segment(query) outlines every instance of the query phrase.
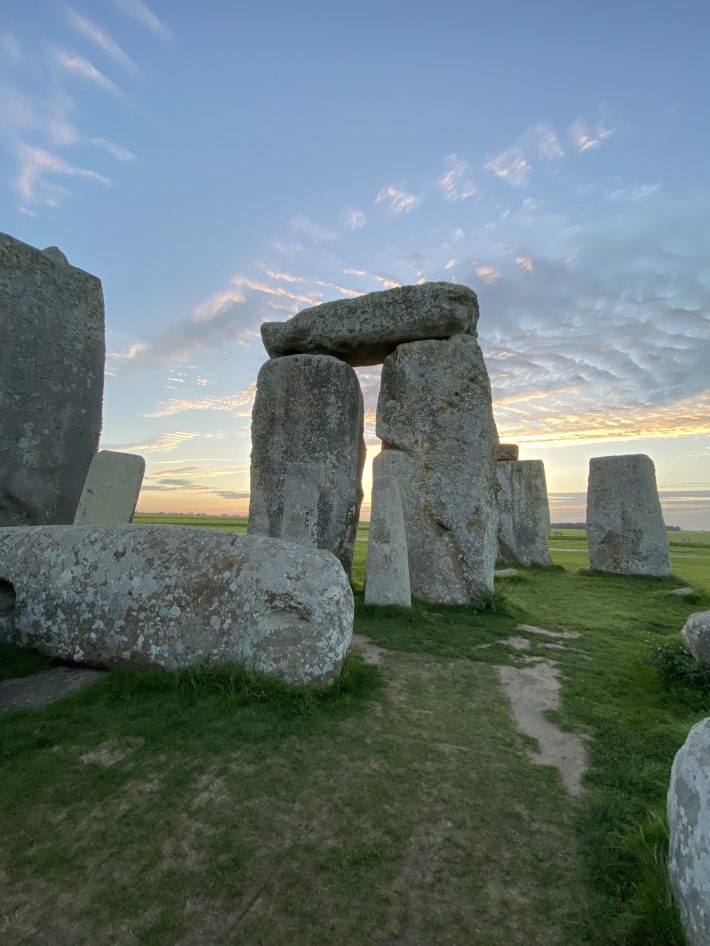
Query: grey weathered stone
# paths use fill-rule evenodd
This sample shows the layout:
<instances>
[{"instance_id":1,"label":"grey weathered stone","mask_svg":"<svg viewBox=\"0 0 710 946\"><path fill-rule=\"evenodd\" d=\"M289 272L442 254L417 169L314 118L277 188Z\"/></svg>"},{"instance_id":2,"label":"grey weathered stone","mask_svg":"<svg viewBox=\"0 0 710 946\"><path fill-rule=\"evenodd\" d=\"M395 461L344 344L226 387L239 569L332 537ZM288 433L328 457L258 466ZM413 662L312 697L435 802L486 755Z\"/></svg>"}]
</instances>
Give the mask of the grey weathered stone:
<instances>
[{"instance_id":1,"label":"grey weathered stone","mask_svg":"<svg viewBox=\"0 0 710 946\"><path fill-rule=\"evenodd\" d=\"M550 566L552 561L548 545L550 526L550 517L544 465L541 460L500 460L497 464L497 499L499 515L498 546L498 558L507 564L537 565Z\"/></svg>"},{"instance_id":2,"label":"grey weathered stone","mask_svg":"<svg viewBox=\"0 0 710 946\"><path fill-rule=\"evenodd\" d=\"M517 577L519 574L518 570L514 568L505 568L503 569L496 569L494 572L494 578L500 579Z\"/></svg>"},{"instance_id":3,"label":"grey weathered stone","mask_svg":"<svg viewBox=\"0 0 710 946\"><path fill-rule=\"evenodd\" d=\"M669 830L669 870L672 889L680 914L688 946L710 946L710 716L692 728L684 744L675 756L667 799L667 810Z\"/></svg>"},{"instance_id":4,"label":"grey weathered stone","mask_svg":"<svg viewBox=\"0 0 710 946\"><path fill-rule=\"evenodd\" d=\"M0 436L0 525L30 525L72 522L91 459L97 450L101 424L105 350L104 333L104 307L101 283L96 277L68 264L61 251L51 247L43 251L0 233L0 415L3 421Z\"/></svg>"},{"instance_id":5,"label":"grey weathered stone","mask_svg":"<svg viewBox=\"0 0 710 946\"><path fill-rule=\"evenodd\" d=\"M678 597L687 597L694 596L695 592L691 587L682 587L673 589L669 593L670 595Z\"/></svg>"},{"instance_id":6,"label":"grey weathered stone","mask_svg":"<svg viewBox=\"0 0 710 946\"><path fill-rule=\"evenodd\" d=\"M364 600L365 604L411 606L411 598L406 533L398 482L394 477L376 473L373 479L371 514L368 541Z\"/></svg>"},{"instance_id":7,"label":"grey weathered stone","mask_svg":"<svg viewBox=\"0 0 710 946\"><path fill-rule=\"evenodd\" d=\"M586 522L590 564L592 569L626 575L645 575L662 577L670 575L670 561L668 541L657 489L654 464L648 456L639 454L591 458L589 469Z\"/></svg>"},{"instance_id":8,"label":"grey weathered stone","mask_svg":"<svg viewBox=\"0 0 710 946\"><path fill-rule=\"evenodd\" d=\"M681 632L685 647L700 663L710 666L710 611L692 613L688 618Z\"/></svg>"},{"instance_id":9,"label":"grey weathered stone","mask_svg":"<svg viewBox=\"0 0 710 946\"><path fill-rule=\"evenodd\" d=\"M329 302L302 311L286 322L261 324L262 339L270 357L302 353L331 354L354 366L379 364L401 343L429 339L444 339L460 333L476 334L479 311L476 294L466 286L441 282L435 282L370 293L356 298Z\"/></svg>"},{"instance_id":10,"label":"grey weathered stone","mask_svg":"<svg viewBox=\"0 0 710 946\"><path fill-rule=\"evenodd\" d=\"M420 341L402 345L384 362L377 414L377 433L383 442L383 451L375 461L377 474L391 474L398 479L405 521L412 597L434 602L463 603L479 600L492 592L497 542L498 515L495 497L497 434L492 412L489 379L479 345L473 336L462 334L447 340Z\"/></svg>"},{"instance_id":11,"label":"grey weathered stone","mask_svg":"<svg viewBox=\"0 0 710 946\"><path fill-rule=\"evenodd\" d=\"M283 514L281 536L284 540L314 547L318 547L318 509L321 486L321 471L319 465L308 463L289 463L286 467L284 479Z\"/></svg>"},{"instance_id":12,"label":"grey weathered stone","mask_svg":"<svg viewBox=\"0 0 710 946\"><path fill-rule=\"evenodd\" d=\"M65 526L0 529L0 578L13 585L16 595L15 616L11 639L55 657L98 666L152 666L172 670L199 663L212 664L243 662L254 669L299 684L330 681L338 672L351 638L354 603L348 581L337 559L328 552L260 536L249 536L188 527L124 525L108 528Z\"/></svg>"},{"instance_id":13,"label":"grey weathered stone","mask_svg":"<svg viewBox=\"0 0 710 946\"><path fill-rule=\"evenodd\" d=\"M263 365L258 375L256 396L252 416L251 489L248 531L280 538L283 534L285 474L291 463L307 463L320 471L317 525L317 546L334 552L348 573L351 567L362 493L361 478L365 455L363 432L363 399L356 374L351 367L336 358L320 355L297 355L269 360Z\"/></svg>"},{"instance_id":14,"label":"grey weathered stone","mask_svg":"<svg viewBox=\"0 0 710 946\"><path fill-rule=\"evenodd\" d=\"M519 456L519 446L515 444L498 443L497 456L498 461L518 460Z\"/></svg>"},{"instance_id":15,"label":"grey weathered stone","mask_svg":"<svg viewBox=\"0 0 710 946\"><path fill-rule=\"evenodd\" d=\"M74 524L104 526L119 525L131 522L137 503L145 470L145 462L143 457L138 455L111 451L101 451L93 457L87 476L74 519Z\"/></svg>"}]
</instances>

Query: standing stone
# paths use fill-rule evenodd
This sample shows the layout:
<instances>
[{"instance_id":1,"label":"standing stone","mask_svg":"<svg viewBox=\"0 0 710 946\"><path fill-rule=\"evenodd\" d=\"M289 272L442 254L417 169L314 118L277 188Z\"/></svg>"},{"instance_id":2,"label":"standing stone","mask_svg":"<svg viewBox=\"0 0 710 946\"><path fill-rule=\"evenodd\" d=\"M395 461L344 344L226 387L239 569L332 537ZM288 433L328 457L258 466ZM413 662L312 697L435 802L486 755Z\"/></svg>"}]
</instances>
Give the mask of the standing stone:
<instances>
[{"instance_id":1,"label":"standing stone","mask_svg":"<svg viewBox=\"0 0 710 946\"><path fill-rule=\"evenodd\" d=\"M476 334L479 310L476 294L467 286L442 282L431 282L365 294L356 298L328 302L302 311L287 321L278 323L263 323L261 329L262 339L270 357L307 353L334 355L354 366L380 364L399 344L419 340L449 338L458 333Z\"/></svg>"},{"instance_id":2,"label":"standing stone","mask_svg":"<svg viewBox=\"0 0 710 946\"><path fill-rule=\"evenodd\" d=\"M587 533L590 563L593 570L628 575L643 575L663 577L670 575L669 546L657 489L654 464L648 456L640 454L591 458L590 462L587 501Z\"/></svg>"},{"instance_id":3,"label":"standing stone","mask_svg":"<svg viewBox=\"0 0 710 946\"><path fill-rule=\"evenodd\" d=\"M692 727L685 743L675 756L667 799L667 810L669 830L669 869L671 885L689 946L710 946L710 716Z\"/></svg>"},{"instance_id":4,"label":"standing stone","mask_svg":"<svg viewBox=\"0 0 710 946\"><path fill-rule=\"evenodd\" d=\"M318 470L317 547L333 551L348 574L351 568L362 494L361 477L365 454L363 434L363 399L356 374L351 367L334 357L317 355L296 355L269 360L260 369L252 418L251 487L248 531L280 538L284 533L285 479L291 464L307 464Z\"/></svg>"},{"instance_id":5,"label":"standing stone","mask_svg":"<svg viewBox=\"0 0 710 946\"><path fill-rule=\"evenodd\" d=\"M684 645L691 655L699 662L710 667L710 611L692 613L688 618L681 632Z\"/></svg>"},{"instance_id":6,"label":"standing stone","mask_svg":"<svg viewBox=\"0 0 710 946\"><path fill-rule=\"evenodd\" d=\"M2 422L0 437L0 525L31 525L72 522L91 460L97 449L101 426L105 351L104 330L104 304L101 284L98 278L68 264L63 254L55 246L43 251L0 233L0 415Z\"/></svg>"},{"instance_id":7,"label":"standing stone","mask_svg":"<svg viewBox=\"0 0 710 946\"><path fill-rule=\"evenodd\" d=\"M544 465L542 460L499 460L497 464L497 496L499 516L498 547L498 558L507 564L536 565L550 566L552 561L548 545L550 526L550 517Z\"/></svg>"},{"instance_id":8,"label":"standing stone","mask_svg":"<svg viewBox=\"0 0 710 946\"><path fill-rule=\"evenodd\" d=\"M377 413L377 433L383 442L383 451L378 461L378 473L395 476L399 484L405 522L412 596L436 603L465 603L479 600L492 592L497 543L496 460L498 438L491 405L490 383L480 348L474 337L462 334L445 341L422 341L402 345L384 361Z\"/></svg>"},{"instance_id":9,"label":"standing stone","mask_svg":"<svg viewBox=\"0 0 710 946\"><path fill-rule=\"evenodd\" d=\"M99 451L92 460L74 520L75 525L113 526L131 522L135 511L145 470L145 461L142 456L112 451Z\"/></svg>"},{"instance_id":10,"label":"standing stone","mask_svg":"<svg viewBox=\"0 0 710 946\"><path fill-rule=\"evenodd\" d=\"M321 486L319 465L308 463L288 463L286 469L284 484L284 496L282 528L282 538L288 541L313 547L318 546L318 508Z\"/></svg>"},{"instance_id":11,"label":"standing stone","mask_svg":"<svg viewBox=\"0 0 710 946\"><path fill-rule=\"evenodd\" d=\"M519 456L519 446L515 444L499 443L497 451L497 457L498 461L514 460L518 460Z\"/></svg>"},{"instance_id":12,"label":"standing stone","mask_svg":"<svg viewBox=\"0 0 710 946\"><path fill-rule=\"evenodd\" d=\"M411 598L406 534L398 483L396 477L378 473L380 455L374 460L371 517L369 531L364 599L366 604L411 606Z\"/></svg>"}]
</instances>

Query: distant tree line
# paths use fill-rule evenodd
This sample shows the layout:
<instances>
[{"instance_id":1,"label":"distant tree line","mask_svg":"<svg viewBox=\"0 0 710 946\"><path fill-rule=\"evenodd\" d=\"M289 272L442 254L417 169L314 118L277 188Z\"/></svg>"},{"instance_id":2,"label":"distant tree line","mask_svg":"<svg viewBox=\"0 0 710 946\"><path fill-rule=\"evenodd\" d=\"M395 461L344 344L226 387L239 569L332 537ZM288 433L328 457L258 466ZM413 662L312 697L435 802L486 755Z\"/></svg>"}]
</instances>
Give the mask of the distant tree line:
<instances>
[{"instance_id":1,"label":"distant tree line","mask_svg":"<svg viewBox=\"0 0 710 946\"><path fill-rule=\"evenodd\" d=\"M577 529L586 530L586 522L562 522L560 523L551 523L551 529ZM680 526L666 524L664 528L668 531L683 531Z\"/></svg>"}]
</instances>

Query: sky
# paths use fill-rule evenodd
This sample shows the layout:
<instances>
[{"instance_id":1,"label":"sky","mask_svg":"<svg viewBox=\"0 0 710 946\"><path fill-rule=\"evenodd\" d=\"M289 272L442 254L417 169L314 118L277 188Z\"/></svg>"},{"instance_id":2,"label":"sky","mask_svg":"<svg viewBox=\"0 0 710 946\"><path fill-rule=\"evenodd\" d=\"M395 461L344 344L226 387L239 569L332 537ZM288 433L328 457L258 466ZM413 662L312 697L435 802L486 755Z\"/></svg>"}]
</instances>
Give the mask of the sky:
<instances>
[{"instance_id":1,"label":"sky","mask_svg":"<svg viewBox=\"0 0 710 946\"><path fill-rule=\"evenodd\" d=\"M428 279L467 284L480 295L479 337L491 379L500 440L519 443L521 459L544 459L553 521L583 521L589 457L644 452L654 459L666 522L688 528L710 529L710 70L707 65L710 7L705 3L433 2L246 2L167 0L25 0L0 12L0 229L34 246L58 245L73 264L101 277L106 301L107 353L102 447L143 453L148 464L139 510L244 514L248 507L251 410L258 370L267 357L258 333L261 322L281 320L320 302ZM380 450L374 430L379 368L358 369L365 398L368 461ZM368 515L370 469L367 463L363 514Z\"/></svg>"}]
</instances>

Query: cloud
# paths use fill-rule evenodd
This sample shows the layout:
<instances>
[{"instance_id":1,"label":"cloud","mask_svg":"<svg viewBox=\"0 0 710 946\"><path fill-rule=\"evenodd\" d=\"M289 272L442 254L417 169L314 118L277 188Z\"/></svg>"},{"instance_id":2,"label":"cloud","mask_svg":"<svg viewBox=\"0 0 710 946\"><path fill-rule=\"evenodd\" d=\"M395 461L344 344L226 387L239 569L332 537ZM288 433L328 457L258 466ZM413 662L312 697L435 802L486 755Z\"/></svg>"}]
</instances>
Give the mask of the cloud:
<instances>
[{"instance_id":1,"label":"cloud","mask_svg":"<svg viewBox=\"0 0 710 946\"><path fill-rule=\"evenodd\" d=\"M188 442L192 441L205 435L194 431L176 431L159 435L154 438L135 443L101 445L103 449L134 453L144 453L169 452Z\"/></svg>"},{"instance_id":2,"label":"cloud","mask_svg":"<svg viewBox=\"0 0 710 946\"><path fill-rule=\"evenodd\" d=\"M531 168L530 164L521 150L513 147L493 157L484 165L485 169L491 172L501 179L517 187L523 186L527 181Z\"/></svg>"},{"instance_id":3,"label":"cloud","mask_svg":"<svg viewBox=\"0 0 710 946\"><path fill-rule=\"evenodd\" d=\"M316 242L330 242L338 239L338 234L321 226L306 216L300 215L290 220L290 227L295 231L303 233Z\"/></svg>"},{"instance_id":4,"label":"cloud","mask_svg":"<svg viewBox=\"0 0 710 946\"><path fill-rule=\"evenodd\" d=\"M456 154L452 154L443 160L447 169L437 182L446 200L453 202L462 202L476 195L478 191L476 186L468 176L468 166L467 162L458 158Z\"/></svg>"},{"instance_id":5,"label":"cloud","mask_svg":"<svg viewBox=\"0 0 710 946\"><path fill-rule=\"evenodd\" d=\"M342 215L343 224L348 230L353 231L363 228L367 223L368 218L363 211L353 208L347 208Z\"/></svg>"},{"instance_id":6,"label":"cloud","mask_svg":"<svg viewBox=\"0 0 710 946\"><path fill-rule=\"evenodd\" d=\"M500 274L494 267L487 265L478 265L474 267L475 269L476 275L489 285L494 285L500 280Z\"/></svg>"},{"instance_id":7,"label":"cloud","mask_svg":"<svg viewBox=\"0 0 710 946\"><path fill-rule=\"evenodd\" d=\"M45 182L44 177L48 174L59 174L90 179L106 185L111 183L109 179L91 170L72 165L56 155L36 147L25 145L19 151L20 171L17 183L17 189L23 199L30 203L42 200L49 206L57 206L57 194L64 193L61 188Z\"/></svg>"},{"instance_id":8,"label":"cloud","mask_svg":"<svg viewBox=\"0 0 710 946\"><path fill-rule=\"evenodd\" d=\"M72 27L86 37L127 70L134 73L138 71L137 66L111 36L94 23L71 8L67 8L66 12L67 20Z\"/></svg>"},{"instance_id":9,"label":"cloud","mask_svg":"<svg viewBox=\"0 0 710 946\"><path fill-rule=\"evenodd\" d=\"M569 138L573 146L581 153L593 149L598 149L602 141L606 140L614 134L614 129L609 129L599 124L595 131L590 130L584 122L580 120L576 120L571 126L569 130Z\"/></svg>"},{"instance_id":10,"label":"cloud","mask_svg":"<svg viewBox=\"0 0 710 946\"><path fill-rule=\"evenodd\" d=\"M95 146L102 148L110 154L116 159L123 162L131 162L137 160L135 154L127 148L99 137L88 138L89 143Z\"/></svg>"},{"instance_id":11,"label":"cloud","mask_svg":"<svg viewBox=\"0 0 710 946\"><path fill-rule=\"evenodd\" d=\"M163 40L167 41L172 39L172 35L169 30L149 7L141 0L114 0L115 6L128 16L140 23L146 27Z\"/></svg>"},{"instance_id":12,"label":"cloud","mask_svg":"<svg viewBox=\"0 0 710 946\"><path fill-rule=\"evenodd\" d=\"M637 184L616 189L608 192L604 195L604 199L608 201L619 201L634 202L646 199L660 190L660 184Z\"/></svg>"},{"instance_id":13,"label":"cloud","mask_svg":"<svg viewBox=\"0 0 710 946\"><path fill-rule=\"evenodd\" d=\"M250 417L256 392L256 380L233 394L220 396L216 395L197 399L183 398L170 400L161 404L157 410L146 415L147 417L162 418L193 410L200 411L223 411L228 412L238 417Z\"/></svg>"},{"instance_id":14,"label":"cloud","mask_svg":"<svg viewBox=\"0 0 710 946\"><path fill-rule=\"evenodd\" d=\"M15 34L9 30L3 30L0 34L0 51L8 62L20 63L24 58Z\"/></svg>"},{"instance_id":15,"label":"cloud","mask_svg":"<svg viewBox=\"0 0 710 946\"><path fill-rule=\"evenodd\" d=\"M123 93L116 84L99 70L86 58L76 53L72 53L57 49L56 57L59 64L66 70L88 80L116 97L122 97Z\"/></svg>"},{"instance_id":16,"label":"cloud","mask_svg":"<svg viewBox=\"0 0 710 946\"><path fill-rule=\"evenodd\" d=\"M515 262L518 267L522 270L528 272L533 272L534 266L532 258L523 255L519 255L515 257Z\"/></svg>"},{"instance_id":17,"label":"cloud","mask_svg":"<svg viewBox=\"0 0 710 946\"><path fill-rule=\"evenodd\" d=\"M399 215L411 212L414 209L421 205L422 201L421 197L398 188L392 185L388 185L377 194L376 203L387 203L392 214Z\"/></svg>"},{"instance_id":18,"label":"cloud","mask_svg":"<svg viewBox=\"0 0 710 946\"><path fill-rule=\"evenodd\" d=\"M554 130L547 126L540 126L533 130L532 135L536 140L536 147L538 158L542 160L552 160L564 157L564 149L557 135Z\"/></svg>"}]
</instances>

